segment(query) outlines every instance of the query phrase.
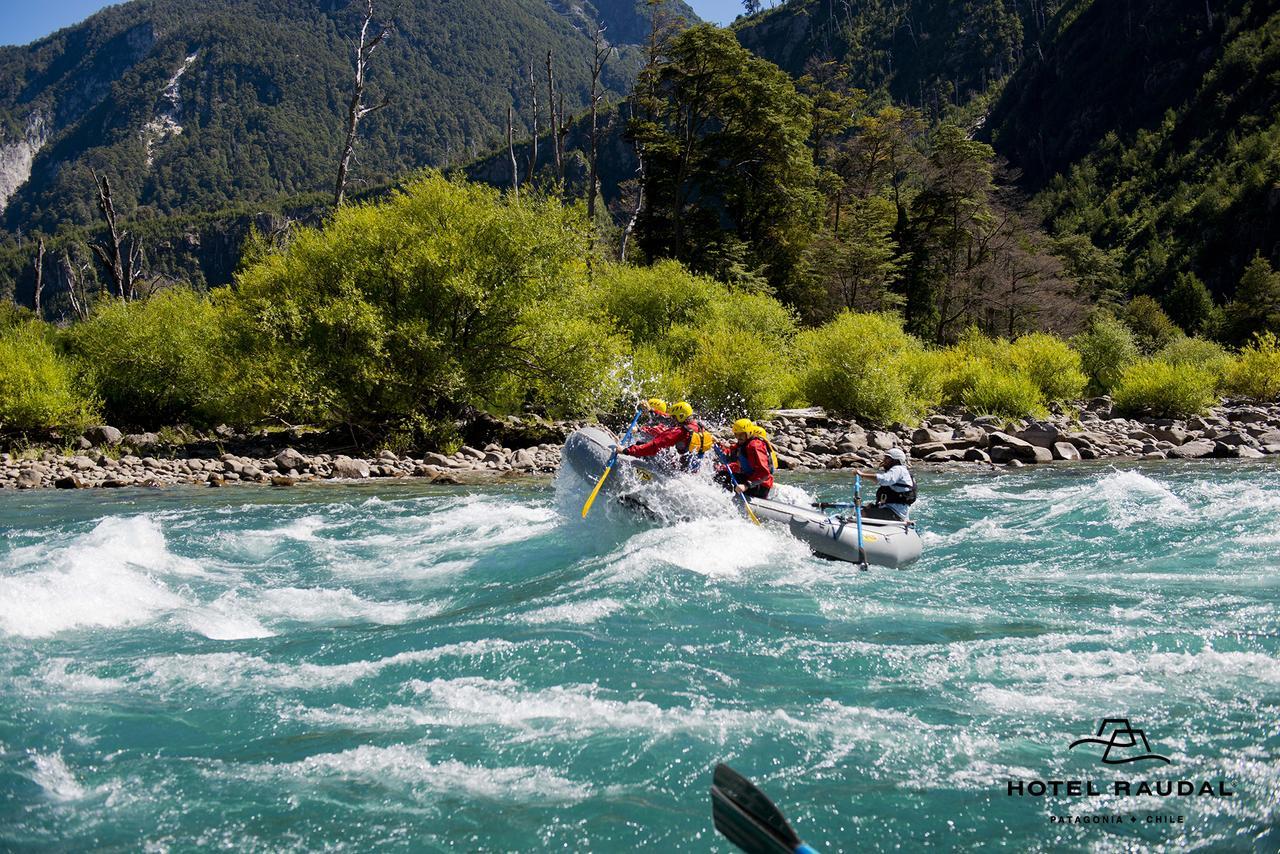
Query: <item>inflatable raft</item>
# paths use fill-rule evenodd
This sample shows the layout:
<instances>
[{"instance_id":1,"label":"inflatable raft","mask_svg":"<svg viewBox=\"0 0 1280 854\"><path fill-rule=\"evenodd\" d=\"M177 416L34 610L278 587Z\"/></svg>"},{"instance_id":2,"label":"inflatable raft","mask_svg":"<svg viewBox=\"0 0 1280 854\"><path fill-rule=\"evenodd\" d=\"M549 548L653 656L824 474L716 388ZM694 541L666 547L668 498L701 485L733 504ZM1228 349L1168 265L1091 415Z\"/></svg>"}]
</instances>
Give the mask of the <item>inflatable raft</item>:
<instances>
[{"instance_id":1,"label":"inflatable raft","mask_svg":"<svg viewBox=\"0 0 1280 854\"><path fill-rule=\"evenodd\" d=\"M814 507L796 505L770 499L747 499L758 517L763 521L786 526L792 535L808 544L815 553L832 559L860 563L856 520L851 512L848 516L829 516ZM863 548L867 563L889 567L902 567L918 559L921 553L921 540L912 523L863 519ZM562 465L588 489L594 486L609 459L611 446L618 441L614 434L599 427L585 427L568 436L562 452ZM670 477L676 474L663 460L650 458L644 459L620 456L613 473L603 486L598 501L608 497L624 499L623 503L635 506L627 497L646 481L659 477Z\"/></svg>"}]
</instances>

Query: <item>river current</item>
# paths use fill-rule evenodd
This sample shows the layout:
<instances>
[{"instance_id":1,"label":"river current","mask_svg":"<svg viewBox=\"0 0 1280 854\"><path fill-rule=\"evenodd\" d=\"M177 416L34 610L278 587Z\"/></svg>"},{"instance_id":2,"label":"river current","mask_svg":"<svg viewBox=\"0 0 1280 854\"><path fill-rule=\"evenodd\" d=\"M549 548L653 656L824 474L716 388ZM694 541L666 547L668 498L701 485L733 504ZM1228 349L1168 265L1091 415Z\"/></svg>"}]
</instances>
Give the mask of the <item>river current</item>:
<instances>
[{"instance_id":1,"label":"river current","mask_svg":"<svg viewBox=\"0 0 1280 854\"><path fill-rule=\"evenodd\" d=\"M781 530L754 527L720 496L699 493L698 512L659 526L606 506L579 520L580 499L544 482L465 488L385 481L272 490L255 488L0 493L0 850L374 849L524 851L731 850L711 827L708 791L715 762L725 761L760 784L817 850L1280 850L1280 484L1274 464L1154 463L920 476L924 558L905 570L870 569L818 559ZM1078 738L1113 739L1117 717L1143 733L1156 760L1104 765L1104 746ZM813 474L786 478L815 497L848 499L847 477ZM1145 794L1141 781L1207 781L1215 795ZM1093 782L1099 795L1028 795L1029 782Z\"/></svg>"}]
</instances>

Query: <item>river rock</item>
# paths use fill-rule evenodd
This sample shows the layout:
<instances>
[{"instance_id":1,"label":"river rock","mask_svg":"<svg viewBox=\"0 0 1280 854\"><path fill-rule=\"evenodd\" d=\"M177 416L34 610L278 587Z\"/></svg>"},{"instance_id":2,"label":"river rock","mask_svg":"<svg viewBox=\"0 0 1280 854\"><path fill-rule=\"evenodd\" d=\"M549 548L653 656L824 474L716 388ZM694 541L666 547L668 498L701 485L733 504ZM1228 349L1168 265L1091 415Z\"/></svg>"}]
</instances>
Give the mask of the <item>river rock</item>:
<instances>
[{"instance_id":1,"label":"river rock","mask_svg":"<svg viewBox=\"0 0 1280 854\"><path fill-rule=\"evenodd\" d=\"M954 450L941 450L930 453L924 458L925 462L936 463L943 463L958 462L966 459L965 455L967 451L956 449Z\"/></svg>"},{"instance_id":2,"label":"river rock","mask_svg":"<svg viewBox=\"0 0 1280 854\"><path fill-rule=\"evenodd\" d=\"M952 431L935 429L919 428L912 433L911 440L913 444L923 444L941 442L952 438Z\"/></svg>"},{"instance_id":3,"label":"river rock","mask_svg":"<svg viewBox=\"0 0 1280 854\"><path fill-rule=\"evenodd\" d=\"M370 467L365 461L344 456L337 456L332 463L333 476L339 478L362 479L370 477Z\"/></svg>"},{"instance_id":4,"label":"river rock","mask_svg":"<svg viewBox=\"0 0 1280 854\"><path fill-rule=\"evenodd\" d=\"M868 444L872 447L881 450L888 450L899 445L898 439L894 434L883 431L873 431L868 438Z\"/></svg>"},{"instance_id":5,"label":"river rock","mask_svg":"<svg viewBox=\"0 0 1280 854\"><path fill-rule=\"evenodd\" d=\"M87 484L75 475L68 475L57 478L54 482L55 488L62 489L79 489L86 488Z\"/></svg>"},{"instance_id":6,"label":"river rock","mask_svg":"<svg viewBox=\"0 0 1280 854\"><path fill-rule=\"evenodd\" d=\"M107 445L115 446L121 443L123 436L121 431L113 427L106 425L99 425L88 428L83 435L96 446Z\"/></svg>"},{"instance_id":7,"label":"river rock","mask_svg":"<svg viewBox=\"0 0 1280 854\"><path fill-rule=\"evenodd\" d=\"M70 459L69 465L77 471L88 471L97 468L97 464L93 460L86 456L82 455L76 455Z\"/></svg>"},{"instance_id":8,"label":"river rock","mask_svg":"<svg viewBox=\"0 0 1280 854\"><path fill-rule=\"evenodd\" d=\"M1255 448L1248 446L1239 446L1236 454L1238 458L1259 458L1264 456L1264 453Z\"/></svg>"},{"instance_id":9,"label":"river rock","mask_svg":"<svg viewBox=\"0 0 1280 854\"><path fill-rule=\"evenodd\" d=\"M270 481L272 486L277 487L288 487L295 486L298 482L298 478L285 475L276 475L271 477Z\"/></svg>"},{"instance_id":10,"label":"river rock","mask_svg":"<svg viewBox=\"0 0 1280 854\"><path fill-rule=\"evenodd\" d=\"M979 448L972 447L964 451L963 459L967 461L985 463L991 463L991 458L987 452Z\"/></svg>"},{"instance_id":11,"label":"river rock","mask_svg":"<svg viewBox=\"0 0 1280 854\"><path fill-rule=\"evenodd\" d=\"M149 448L160 444L160 440L158 434L153 432L143 432L145 433L129 434L123 436L123 443L137 450Z\"/></svg>"},{"instance_id":12,"label":"river rock","mask_svg":"<svg viewBox=\"0 0 1280 854\"><path fill-rule=\"evenodd\" d=\"M1082 459L1079 450L1069 442L1062 441L1055 442L1051 449L1054 459L1068 461L1076 461Z\"/></svg>"},{"instance_id":13,"label":"river rock","mask_svg":"<svg viewBox=\"0 0 1280 854\"><path fill-rule=\"evenodd\" d=\"M43 479L47 474L47 470L44 466L34 465L20 471L17 477L16 484L17 488L22 489L40 488Z\"/></svg>"},{"instance_id":14,"label":"river rock","mask_svg":"<svg viewBox=\"0 0 1280 854\"><path fill-rule=\"evenodd\" d=\"M1062 434L1054 425L1045 423L1038 423L1016 434L1016 438L1020 439L1030 445L1046 449L1052 449L1053 445L1062 439Z\"/></svg>"},{"instance_id":15,"label":"river rock","mask_svg":"<svg viewBox=\"0 0 1280 854\"><path fill-rule=\"evenodd\" d=\"M1176 424L1167 426L1155 426L1150 428L1150 432L1157 440L1166 441L1178 446L1182 445L1189 439L1189 435L1187 431Z\"/></svg>"},{"instance_id":16,"label":"river rock","mask_svg":"<svg viewBox=\"0 0 1280 854\"><path fill-rule=\"evenodd\" d=\"M308 461L306 457L294 448L288 447L276 454L273 460L281 471L286 472L292 469L301 472L308 466Z\"/></svg>"},{"instance_id":17,"label":"river rock","mask_svg":"<svg viewBox=\"0 0 1280 854\"><path fill-rule=\"evenodd\" d=\"M443 468L449 468L456 464L456 460L439 453L432 452L424 454L423 458L423 462L430 465L434 465Z\"/></svg>"},{"instance_id":18,"label":"river rock","mask_svg":"<svg viewBox=\"0 0 1280 854\"><path fill-rule=\"evenodd\" d=\"M1033 445L1025 440L997 431L990 434L988 453L992 461L998 463L1007 463L1014 460L1024 463L1037 463L1050 462L1053 458L1052 454L1049 449Z\"/></svg>"}]
</instances>

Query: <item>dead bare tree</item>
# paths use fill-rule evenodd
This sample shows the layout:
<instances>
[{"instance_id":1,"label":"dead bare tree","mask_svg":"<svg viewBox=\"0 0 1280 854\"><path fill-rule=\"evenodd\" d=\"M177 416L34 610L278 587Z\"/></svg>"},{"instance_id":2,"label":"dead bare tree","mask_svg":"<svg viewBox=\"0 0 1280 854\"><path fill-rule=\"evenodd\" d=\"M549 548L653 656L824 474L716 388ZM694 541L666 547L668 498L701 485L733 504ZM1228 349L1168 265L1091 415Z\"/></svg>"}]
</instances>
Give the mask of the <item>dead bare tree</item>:
<instances>
[{"instance_id":1,"label":"dead bare tree","mask_svg":"<svg viewBox=\"0 0 1280 854\"><path fill-rule=\"evenodd\" d=\"M43 277L43 268L46 249L45 241L42 235L39 239L34 265L35 278L33 296L33 309L38 318L41 314L41 298L44 284Z\"/></svg>"},{"instance_id":2,"label":"dead bare tree","mask_svg":"<svg viewBox=\"0 0 1280 854\"><path fill-rule=\"evenodd\" d=\"M512 106L509 106L507 113L507 142L511 168L511 181L512 191L517 201L519 197L519 179L518 164L515 151L514 140L514 111Z\"/></svg>"},{"instance_id":3,"label":"dead bare tree","mask_svg":"<svg viewBox=\"0 0 1280 854\"><path fill-rule=\"evenodd\" d=\"M589 221L594 223L595 216L598 176L597 162L598 156L598 108L603 95L600 89L600 80L603 68L614 48L604 38L605 28L597 22L593 27L592 78L590 96L590 128L589 175L587 204Z\"/></svg>"},{"instance_id":4,"label":"dead bare tree","mask_svg":"<svg viewBox=\"0 0 1280 854\"><path fill-rule=\"evenodd\" d=\"M531 184L536 172L538 157L538 132L539 108L537 94L537 86L534 65L531 61L528 68L528 79L531 104L531 139L526 182Z\"/></svg>"},{"instance_id":5,"label":"dead bare tree","mask_svg":"<svg viewBox=\"0 0 1280 854\"><path fill-rule=\"evenodd\" d=\"M97 188L98 206L108 230L108 242L91 241L89 247L107 270L113 295L127 301L134 299L136 282L141 278L144 256L141 242L129 236L127 231L121 230L112 197L109 179L90 170Z\"/></svg>"},{"instance_id":6,"label":"dead bare tree","mask_svg":"<svg viewBox=\"0 0 1280 854\"><path fill-rule=\"evenodd\" d=\"M553 148L555 171L558 180L563 181L562 151L561 146L562 137L561 132L561 126L563 122L563 113L557 115L555 83L553 64L553 50L548 50L547 54L546 65L548 89L548 107L550 118L551 141Z\"/></svg>"},{"instance_id":7,"label":"dead bare tree","mask_svg":"<svg viewBox=\"0 0 1280 854\"><path fill-rule=\"evenodd\" d=\"M388 25L382 26L376 36L369 38L369 31L374 15L374 0L365 0L365 12L355 53L355 73L353 90L348 108L345 141L339 164L335 190L335 207L340 207L344 201L346 184L357 137L359 122L366 116L387 106L390 100L386 96L376 105L367 106L363 103L367 70L372 54L394 30Z\"/></svg>"},{"instance_id":8,"label":"dead bare tree","mask_svg":"<svg viewBox=\"0 0 1280 854\"><path fill-rule=\"evenodd\" d=\"M88 316L88 305L87 294L84 289L83 278L88 272L87 265L77 268L73 263L68 249L64 249L62 259L63 273L66 279L69 298L73 314L80 320L85 320Z\"/></svg>"}]
</instances>

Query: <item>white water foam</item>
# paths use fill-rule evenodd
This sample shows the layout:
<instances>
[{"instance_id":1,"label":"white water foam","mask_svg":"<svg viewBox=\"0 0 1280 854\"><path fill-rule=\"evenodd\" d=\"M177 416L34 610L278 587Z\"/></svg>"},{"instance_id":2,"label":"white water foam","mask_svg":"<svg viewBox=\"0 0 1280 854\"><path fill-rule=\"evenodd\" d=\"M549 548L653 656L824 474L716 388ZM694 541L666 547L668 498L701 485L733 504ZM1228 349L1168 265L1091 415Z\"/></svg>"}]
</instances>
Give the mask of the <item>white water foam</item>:
<instances>
[{"instance_id":1,"label":"white water foam","mask_svg":"<svg viewBox=\"0 0 1280 854\"><path fill-rule=\"evenodd\" d=\"M466 764L452 759L439 762L430 762L428 744L413 745L363 746L337 753L320 754L290 763L228 766L224 774L261 782L298 782L311 787L317 778L337 778L376 787L407 787L420 797L434 797L442 794L470 796L508 803L512 801L535 803L576 803L592 795L591 787L564 777L545 767L515 766L486 767Z\"/></svg>"},{"instance_id":2,"label":"white water foam","mask_svg":"<svg viewBox=\"0 0 1280 854\"><path fill-rule=\"evenodd\" d=\"M112 628L149 622L162 613L185 606L185 600L156 576L204 574L198 564L169 553L163 533L151 517L106 517L89 533L76 537L70 543L45 547L38 558L30 554L18 573L0 578L0 632L26 637L47 637L66 630L89 627Z\"/></svg>"},{"instance_id":3,"label":"white water foam","mask_svg":"<svg viewBox=\"0 0 1280 854\"><path fill-rule=\"evenodd\" d=\"M81 784L67 765L60 752L56 751L45 754L32 750L27 752L33 767L29 775L31 779L41 787L50 799L62 802L78 801L110 790L112 787L108 784L90 789Z\"/></svg>"},{"instance_id":4,"label":"white water foam","mask_svg":"<svg viewBox=\"0 0 1280 854\"><path fill-rule=\"evenodd\" d=\"M560 623L575 624L579 625L593 623L626 609L622 603L612 598L604 598L581 602L570 602L558 605L553 605L529 611L515 617L515 621L532 625L542 625Z\"/></svg>"}]
</instances>

